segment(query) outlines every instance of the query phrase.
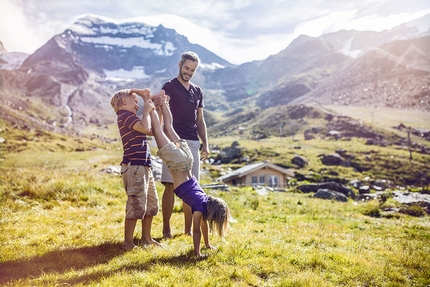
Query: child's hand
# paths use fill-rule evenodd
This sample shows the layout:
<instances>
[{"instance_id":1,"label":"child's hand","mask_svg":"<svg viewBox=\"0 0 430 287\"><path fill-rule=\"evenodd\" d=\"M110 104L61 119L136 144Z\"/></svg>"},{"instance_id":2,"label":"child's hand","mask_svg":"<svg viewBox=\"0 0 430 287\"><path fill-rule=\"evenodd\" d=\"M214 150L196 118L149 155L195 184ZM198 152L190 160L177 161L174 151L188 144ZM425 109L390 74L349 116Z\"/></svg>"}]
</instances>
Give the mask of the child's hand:
<instances>
[{"instance_id":1,"label":"child's hand","mask_svg":"<svg viewBox=\"0 0 430 287\"><path fill-rule=\"evenodd\" d=\"M148 100L145 104L144 109L147 109L149 112L156 109L154 104L152 100Z\"/></svg>"},{"instance_id":2,"label":"child's hand","mask_svg":"<svg viewBox=\"0 0 430 287\"><path fill-rule=\"evenodd\" d=\"M154 101L155 106L157 107L161 106L164 102L166 97L165 94L164 90L160 90L159 92L153 95L151 95L151 100Z\"/></svg>"}]
</instances>

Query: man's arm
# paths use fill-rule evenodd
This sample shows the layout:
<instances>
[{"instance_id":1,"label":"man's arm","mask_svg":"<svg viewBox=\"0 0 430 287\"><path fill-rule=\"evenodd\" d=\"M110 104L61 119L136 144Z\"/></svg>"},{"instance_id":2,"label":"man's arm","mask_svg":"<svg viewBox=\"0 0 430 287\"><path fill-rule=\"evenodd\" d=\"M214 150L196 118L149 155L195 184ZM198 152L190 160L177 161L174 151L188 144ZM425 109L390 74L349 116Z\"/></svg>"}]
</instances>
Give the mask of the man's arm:
<instances>
[{"instance_id":1,"label":"man's arm","mask_svg":"<svg viewBox=\"0 0 430 287\"><path fill-rule=\"evenodd\" d=\"M207 129L203 113L203 108L198 108L197 113L197 129L198 135L202 143L202 148L200 152L201 154L201 159L204 160L208 158L209 154L209 147L207 135Z\"/></svg>"}]
</instances>

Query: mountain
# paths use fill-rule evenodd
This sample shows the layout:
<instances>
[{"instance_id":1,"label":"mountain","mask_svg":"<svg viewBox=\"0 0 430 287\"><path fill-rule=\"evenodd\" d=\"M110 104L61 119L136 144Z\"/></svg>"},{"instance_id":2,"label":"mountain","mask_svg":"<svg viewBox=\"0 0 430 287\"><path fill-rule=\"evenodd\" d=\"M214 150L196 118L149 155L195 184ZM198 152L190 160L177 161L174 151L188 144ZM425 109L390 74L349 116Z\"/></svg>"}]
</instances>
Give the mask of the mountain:
<instances>
[{"instance_id":1,"label":"mountain","mask_svg":"<svg viewBox=\"0 0 430 287\"><path fill-rule=\"evenodd\" d=\"M339 105L385 107L426 110L430 112L430 35L418 39L394 41L373 49L355 61L349 61L345 67L337 71L316 89L290 102L292 104L304 103L322 105L332 104Z\"/></svg>"},{"instance_id":2,"label":"mountain","mask_svg":"<svg viewBox=\"0 0 430 287\"><path fill-rule=\"evenodd\" d=\"M28 54L17 52L12 52L8 53L8 52L5 48L2 42L0 40L0 66L2 70L14 70L19 68L27 57L28 57Z\"/></svg>"},{"instance_id":3,"label":"mountain","mask_svg":"<svg viewBox=\"0 0 430 287\"><path fill-rule=\"evenodd\" d=\"M167 79L177 76L179 57L182 51L195 50L203 61L193 80L205 90L205 108L211 124L221 115L226 118L240 114L244 120L257 116L256 108L264 109L296 103L358 105L369 106L379 105L429 110L429 43L430 27L429 15L383 32L340 31L316 37L300 36L282 51L261 61L255 61L236 66L229 63L201 46L189 43L186 37L162 26L150 26L140 22L127 22L117 23L99 16L89 15L83 17L62 33L56 35L34 53L26 58L19 68L6 69L2 67L2 118L21 119L26 118L35 123L64 131L71 130L75 132L91 124L102 126L114 122L115 115L108 101L113 92L121 88L148 87L157 91Z\"/></svg>"},{"instance_id":4,"label":"mountain","mask_svg":"<svg viewBox=\"0 0 430 287\"><path fill-rule=\"evenodd\" d=\"M262 61L257 61L246 63L236 67L227 67L213 72L206 76L206 88L213 89L218 92L218 98L230 102L222 107L229 106L239 108L245 103L259 106L264 108L297 102L306 103L305 98L315 98L317 94L322 98L321 102L333 104L340 102L324 98L328 94L321 94L326 85L339 86L344 86L345 79L341 80L343 74L360 78L362 85L371 86L376 83L369 77L365 77L368 73L366 69L352 69L356 64L363 61L372 61L372 57L376 52L379 56L373 59L378 59L380 67L390 67L395 59L403 57L400 53L407 51L408 56L416 66L408 65L407 68L419 72L410 74L414 79L418 74L424 76L417 81L413 80L409 81L412 90L414 84L425 83L426 68L420 68L429 66L428 59L421 54L429 52L424 48L413 49L404 47L405 43L419 47L423 45L430 46L427 38L430 34L430 14L421 18L398 26L390 30L380 32L345 30L323 35L317 38L301 35L282 51ZM415 92L407 99L403 100L405 108L417 108L428 110L428 101L421 105L422 96L416 96ZM380 77L385 79L385 86L397 82L398 75L382 70L374 70ZM372 99L365 101L360 101L359 105L372 105ZM391 106L388 101L383 101L387 106ZM221 109L214 104L210 107ZM409 40L413 42L402 42Z\"/></svg>"},{"instance_id":5,"label":"mountain","mask_svg":"<svg viewBox=\"0 0 430 287\"><path fill-rule=\"evenodd\" d=\"M159 89L164 81L177 75L180 55L183 51L192 50L198 53L202 60L201 69L214 69L233 65L200 46L188 42L187 38L161 26L155 27L136 22L115 23L94 15L88 15L76 21L69 29L51 39L34 53L26 58L19 69L5 69L2 64L3 84L1 88L4 95L5 110L12 114L19 108L25 110L29 117L36 119L38 115L42 123L49 123L55 126L65 127L69 125L78 129L89 124L103 125L113 122L114 114L109 102L110 96L116 90L132 86ZM31 101L37 104L37 111L28 111ZM40 112L42 110L60 110L52 113Z\"/></svg>"},{"instance_id":6,"label":"mountain","mask_svg":"<svg viewBox=\"0 0 430 287\"><path fill-rule=\"evenodd\" d=\"M177 75L177 64L181 53L185 50L192 50L197 52L203 60L203 66L215 65L219 67L232 66L227 62L199 45L191 44L184 36L177 34L173 29L167 29L162 26L155 27L137 22L130 22L118 23L108 22L103 18L93 15L88 15L78 20L68 29L61 34L56 36L27 59L20 68L27 70L36 65L45 61L63 61L66 56L70 62L76 61L85 68L107 78L125 78L144 79L150 77L172 77Z\"/></svg>"}]
</instances>

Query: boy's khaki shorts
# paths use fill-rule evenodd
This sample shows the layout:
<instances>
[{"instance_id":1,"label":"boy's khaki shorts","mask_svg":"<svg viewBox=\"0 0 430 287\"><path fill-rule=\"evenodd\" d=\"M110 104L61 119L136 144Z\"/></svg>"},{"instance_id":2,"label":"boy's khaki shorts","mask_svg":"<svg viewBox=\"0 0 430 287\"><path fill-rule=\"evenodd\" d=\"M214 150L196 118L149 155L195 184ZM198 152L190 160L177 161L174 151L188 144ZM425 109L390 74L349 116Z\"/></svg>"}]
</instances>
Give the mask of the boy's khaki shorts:
<instances>
[{"instance_id":1,"label":"boy's khaki shorts","mask_svg":"<svg viewBox=\"0 0 430 287\"><path fill-rule=\"evenodd\" d=\"M148 166L132 165L121 166L121 172L125 189L128 197L126 205L126 219L142 219L146 216L154 216L158 214L159 209L158 196L156 190L152 169Z\"/></svg>"},{"instance_id":2,"label":"boy's khaki shorts","mask_svg":"<svg viewBox=\"0 0 430 287\"><path fill-rule=\"evenodd\" d=\"M182 139L177 141L168 143L159 150L157 154L163 161L167 166L169 170L172 174L179 172L191 170L193 163L193 157L186 141Z\"/></svg>"}]
</instances>

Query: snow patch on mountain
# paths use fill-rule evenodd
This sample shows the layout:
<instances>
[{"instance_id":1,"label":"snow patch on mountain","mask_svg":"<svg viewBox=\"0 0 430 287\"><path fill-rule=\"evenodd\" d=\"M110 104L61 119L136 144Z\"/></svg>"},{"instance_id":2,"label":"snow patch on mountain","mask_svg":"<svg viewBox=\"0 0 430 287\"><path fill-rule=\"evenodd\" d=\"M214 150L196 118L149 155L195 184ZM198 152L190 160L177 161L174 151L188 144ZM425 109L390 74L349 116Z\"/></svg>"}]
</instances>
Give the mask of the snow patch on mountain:
<instances>
[{"instance_id":1,"label":"snow patch on mountain","mask_svg":"<svg viewBox=\"0 0 430 287\"><path fill-rule=\"evenodd\" d=\"M108 80L115 81L122 81L132 79L145 79L150 77L149 75L145 74L144 67L142 66L134 66L132 70L128 71L123 69L113 70L112 71L104 69L104 74L106 75L106 79Z\"/></svg>"},{"instance_id":2,"label":"snow patch on mountain","mask_svg":"<svg viewBox=\"0 0 430 287\"><path fill-rule=\"evenodd\" d=\"M343 47L338 51L345 55L354 58L358 58L362 53L362 51L360 50L351 50L352 41L354 40L354 37L352 37L348 39Z\"/></svg>"},{"instance_id":3,"label":"snow patch on mountain","mask_svg":"<svg viewBox=\"0 0 430 287\"><path fill-rule=\"evenodd\" d=\"M81 37L80 40L88 43L95 44L95 46L104 47L107 45L112 46L117 46L126 48L130 48L134 46L141 48L147 49L151 49L156 50L158 55L164 55L169 56L173 54L176 49L173 44L174 43L168 42L163 42L162 44L156 43L152 43L152 42L141 37L132 37L122 38L116 37L103 36L99 37Z\"/></svg>"},{"instance_id":4,"label":"snow patch on mountain","mask_svg":"<svg viewBox=\"0 0 430 287\"><path fill-rule=\"evenodd\" d=\"M150 26L143 23L122 23L106 22L102 22L102 20L97 21L93 20L95 18L87 18L87 17L79 20L72 25L70 29L81 35L87 35L110 34L114 35L118 34L129 35L142 34L150 36L153 36L153 33L156 29L156 27Z\"/></svg>"},{"instance_id":5,"label":"snow patch on mountain","mask_svg":"<svg viewBox=\"0 0 430 287\"><path fill-rule=\"evenodd\" d=\"M169 41L160 41L157 43L150 41L155 38L154 33L158 28L146 24L137 22L122 22L108 18L90 14L78 19L72 26L71 26L67 36L71 37L75 42L79 40L83 42L92 44L99 49L101 47L107 50L111 50L115 47L119 47L128 48L135 47L154 50L157 55L164 56L171 56L177 48ZM63 34L63 38L67 35Z\"/></svg>"},{"instance_id":6,"label":"snow patch on mountain","mask_svg":"<svg viewBox=\"0 0 430 287\"><path fill-rule=\"evenodd\" d=\"M215 70L216 69L225 68L225 66L221 65L222 64L211 62L213 63L208 64L204 63L200 63L199 67L203 69Z\"/></svg>"}]
</instances>

